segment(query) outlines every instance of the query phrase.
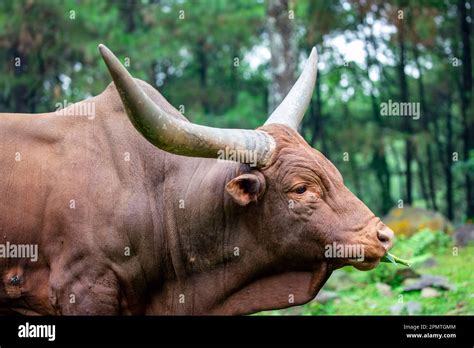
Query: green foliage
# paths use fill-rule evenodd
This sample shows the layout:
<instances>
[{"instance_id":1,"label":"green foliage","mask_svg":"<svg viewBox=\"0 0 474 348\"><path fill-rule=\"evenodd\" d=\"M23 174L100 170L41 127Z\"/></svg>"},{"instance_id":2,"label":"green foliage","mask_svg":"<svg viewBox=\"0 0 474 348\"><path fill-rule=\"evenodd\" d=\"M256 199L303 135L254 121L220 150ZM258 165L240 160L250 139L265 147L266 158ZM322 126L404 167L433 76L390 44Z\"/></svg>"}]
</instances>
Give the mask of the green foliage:
<instances>
[{"instance_id":1,"label":"green foliage","mask_svg":"<svg viewBox=\"0 0 474 348\"><path fill-rule=\"evenodd\" d=\"M427 229L419 231L410 237L401 236L397 238L395 245L391 252L396 255L405 259L409 260L413 267L419 266L422 262L435 255L445 254L451 244L451 237L442 231L433 231ZM394 285L398 285L401 280L396 274L397 270L402 269L404 266L396 266L392 264L381 263L377 268L370 272L364 274L369 282L385 282Z\"/></svg>"},{"instance_id":2,"label":"green foliage","mask_svg":"<svg viewBox=\"0 0 474 348\"><path fill-rule=\"evenodd\" d=\"M394 251L398 250L408 257L416 257L431 253L436 254L440 254L444 253L452 241L450 236L442 231L432 231L428 229L424 229L415 234L411 237L397 241Z\"/></svg>"},{"instance_id":3,"label":"green foliage","mask_svg":"<svg viewBox=\"0 0 474 348\"><path fill-rule=\"evenodd\" d=\"M244 128L253 129L258 127L266 121L264 106L265 104L263 100L259 100L247 92L238 92L236 106L219 116L200 114L195 118L195 122L210 126L226 128Z\"/></svg>"}]
</instances>

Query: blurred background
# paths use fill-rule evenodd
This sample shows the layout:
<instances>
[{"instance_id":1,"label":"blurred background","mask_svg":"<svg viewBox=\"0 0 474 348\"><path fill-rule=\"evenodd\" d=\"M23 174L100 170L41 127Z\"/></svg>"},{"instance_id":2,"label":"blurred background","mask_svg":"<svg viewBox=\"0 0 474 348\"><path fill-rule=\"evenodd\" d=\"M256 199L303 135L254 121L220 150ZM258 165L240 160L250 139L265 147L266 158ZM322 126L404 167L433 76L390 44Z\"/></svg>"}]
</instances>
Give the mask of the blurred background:
<instances>
[{"instance_id":1,"label":"blurred background","mask_svg":"<svg viewBox=\"0 0 474 348\"><path fill-rule=\"evenodd\" d=\"M238 128L255 128L261 125L291 87L312 47L316 46L319 52L318 79L312 101L301 128L302 135L337 166L351 190L395 230L398 240L395 250L399 255L414 260L414 267L409 270L386 264L371 272L361 273L346 269L337 272L322 293L326 298L316 300L305 306L274 313L309 314L474 314L474 227L474 123L472 93L472 1L460 0L405 1L345 0L324 1L292 0L116 0L112 1L72 0L0 0L0 112L21 112L34 113L54 111L59 103L73 103L100 93L111 81L96 47L101 42L113 50L133 75L152 84L177 108L194 122L211 126ZM398 116L392 105L402 103L413 108L406 114Z\"/></svg>"}]
</instances>

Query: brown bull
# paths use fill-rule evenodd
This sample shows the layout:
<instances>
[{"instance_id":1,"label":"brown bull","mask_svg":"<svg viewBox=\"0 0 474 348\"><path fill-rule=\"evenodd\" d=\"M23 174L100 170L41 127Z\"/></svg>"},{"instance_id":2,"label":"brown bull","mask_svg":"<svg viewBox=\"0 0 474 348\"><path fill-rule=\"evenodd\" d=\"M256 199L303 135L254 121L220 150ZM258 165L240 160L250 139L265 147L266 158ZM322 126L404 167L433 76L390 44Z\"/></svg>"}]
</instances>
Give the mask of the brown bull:
<instances>
[{"instance_id":1,"label":"brown bull","mask_svg":"<svg viewBox=\"0 0 474 348\"><path fill-rule=\"evenodd\" d=\"M310 147L296 131L311 98L316 77L317 53L313 51L300 78L283 102L259 130L234 130L210 128L190 123L146 82L133 79L108 49L99 47L115 82L101 94L56 113L31 115L3 114L0 119L0 311L4 313L47 314L241 314L302 304L314 298L334 269L350 264L362 270L372 269L391 246L393 234L366 206L345 187L340 173L321 153ZM326 254L332 246L361 246L364 255ZM94 110L93 117L88 117L79 110Z\"/></svg>"}]
</instances>

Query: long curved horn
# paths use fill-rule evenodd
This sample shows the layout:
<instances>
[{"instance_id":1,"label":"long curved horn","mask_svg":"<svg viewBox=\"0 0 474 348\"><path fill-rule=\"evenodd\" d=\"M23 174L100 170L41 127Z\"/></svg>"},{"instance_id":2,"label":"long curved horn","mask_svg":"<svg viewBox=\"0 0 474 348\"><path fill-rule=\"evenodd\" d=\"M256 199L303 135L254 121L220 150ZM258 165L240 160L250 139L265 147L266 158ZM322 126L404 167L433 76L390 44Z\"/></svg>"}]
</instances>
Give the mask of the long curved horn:
<instances>
[{"instance_id":1,"label":"long curved horn","mask_svg":"<svg viewBox=\"0 0 474 348\"><path fill-rule=\"evenodd\" d=\"M275 142L272 136L265 132L254 130L224 129L208 127L194 124L177 118L169 114L151 100L137 84L133 78L109 49L101 44L99 49L113 79L128 115L135 128L150 142L161 149L175 154L195 157L216 158L222 158L222 154L231 150L236 151L252 151L252 156L235 156L240 163L255 163L259 167L263 167L268 163L275 148Z\"/></svg>"},{"instance_id":2,"label":"long curved horn","mask_svg":"<svg viewBox=\"0 0 474 348\"><path fill-rule=\"evenodd\" d=\"M265 123L265 125L275 123L283 124L289 126L296 131L310 103L316 81L317 73L318 54L314 46L310 55L300 76L285 98L269 117Z\"/></svg>"}]
</instances>

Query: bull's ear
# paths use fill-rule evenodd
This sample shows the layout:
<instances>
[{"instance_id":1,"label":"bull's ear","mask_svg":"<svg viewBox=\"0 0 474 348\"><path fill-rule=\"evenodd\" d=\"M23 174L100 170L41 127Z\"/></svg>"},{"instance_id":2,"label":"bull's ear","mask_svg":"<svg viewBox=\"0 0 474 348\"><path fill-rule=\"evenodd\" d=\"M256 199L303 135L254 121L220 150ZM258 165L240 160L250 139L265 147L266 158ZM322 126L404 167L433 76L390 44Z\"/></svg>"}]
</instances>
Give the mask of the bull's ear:
<instances>
[{"instance_id":1,"label":"bull's ear","mask_svg":"<svg viewBox=\"0 0 474 348\"><path fill-rule=\"evenodd\" d=\"M265 191L266 185L264 176L258 171L253 171L252 173L242 174L228 182L226 186L226 189L236 203L242 206L245 206L252 202L256 202L263 194Z\"/></svg>"}]
</instances>

